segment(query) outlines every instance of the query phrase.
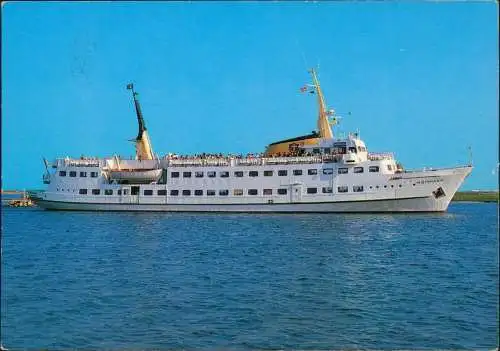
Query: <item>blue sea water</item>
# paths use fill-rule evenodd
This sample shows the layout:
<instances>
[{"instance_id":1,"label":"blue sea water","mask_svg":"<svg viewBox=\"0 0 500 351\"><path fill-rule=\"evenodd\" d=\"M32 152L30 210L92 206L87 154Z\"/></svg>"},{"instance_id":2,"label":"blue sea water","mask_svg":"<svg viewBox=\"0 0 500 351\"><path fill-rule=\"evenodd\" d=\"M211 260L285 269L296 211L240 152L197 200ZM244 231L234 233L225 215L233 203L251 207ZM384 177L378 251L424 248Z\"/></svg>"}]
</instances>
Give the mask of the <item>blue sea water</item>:
<instances>
[{"instance_id":1,"label":"blue sea water","mask_svg":"<svg viewBox=\"0 0 500 351\"><path fill-rule=\"evenodd\" d=\"M9 349L36 348L59 349L79 348L86 349L325 349L356 348L387 349L415 348L426 349L492 349L498 344L498 247L497 204L453 203L446 214L341 215L337 214L199 214L52 212L36 209L2 208L2 281L1 342Z\"/></svg>"}]
</instances>

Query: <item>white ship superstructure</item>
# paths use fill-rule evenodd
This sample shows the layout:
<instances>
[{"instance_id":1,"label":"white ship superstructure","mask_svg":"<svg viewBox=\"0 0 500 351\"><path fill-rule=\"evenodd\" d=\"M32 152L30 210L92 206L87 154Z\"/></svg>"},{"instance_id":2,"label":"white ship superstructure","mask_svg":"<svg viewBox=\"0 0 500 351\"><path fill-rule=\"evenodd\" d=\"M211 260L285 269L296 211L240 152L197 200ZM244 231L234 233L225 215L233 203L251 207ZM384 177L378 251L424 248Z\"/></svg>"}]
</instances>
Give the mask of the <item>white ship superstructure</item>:
<instances>
[{"instance_id":1,"label":"white ship superstructure","mask_svg":"<svg viewBox=\"0 0 500 351\"><path fill-rule=\"evenodd\" d=\"M330 128L337 123L335 112L327 109L316 73L312 70L313 84L304 89L317 95L319 108L318 131L308 136L294 138L271 144L265 153L245 156L204 154L195 156L179 156L170 154L162 157L155 156L149 140L137 97L131 85L139 126L139 133L136 139L136 157L132 159L122 159L117 156L106 158L60 158L48 165L44 180L47 190L35 196L37 203L44 208L62 210L167 211L248 212L389 212L446 211L452 197L473 168L469 165L444 169L403 170L391 153L371 153L355 132L342 139L334 136Z\"/></svg>"}]
</instances>

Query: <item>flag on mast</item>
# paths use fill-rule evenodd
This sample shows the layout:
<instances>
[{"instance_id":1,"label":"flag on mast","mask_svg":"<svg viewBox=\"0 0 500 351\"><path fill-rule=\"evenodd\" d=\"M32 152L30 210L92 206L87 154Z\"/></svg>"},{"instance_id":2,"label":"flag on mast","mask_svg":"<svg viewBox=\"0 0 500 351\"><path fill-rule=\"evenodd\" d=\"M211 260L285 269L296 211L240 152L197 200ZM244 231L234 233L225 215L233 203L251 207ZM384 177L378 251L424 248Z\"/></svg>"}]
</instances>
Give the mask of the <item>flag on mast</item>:
<instances>
[{"instance_id":1,"label":"flag on mast","mask_svg":"<svg viewBox=\"0 0 500 351\"><path fill-rule=\"evenodd\" d=\"M312 94L316 93L315 92L315 87L310 84L307 84L300 88L300 90L301 93L308 92Z\"/></svg>"}]
</instances>

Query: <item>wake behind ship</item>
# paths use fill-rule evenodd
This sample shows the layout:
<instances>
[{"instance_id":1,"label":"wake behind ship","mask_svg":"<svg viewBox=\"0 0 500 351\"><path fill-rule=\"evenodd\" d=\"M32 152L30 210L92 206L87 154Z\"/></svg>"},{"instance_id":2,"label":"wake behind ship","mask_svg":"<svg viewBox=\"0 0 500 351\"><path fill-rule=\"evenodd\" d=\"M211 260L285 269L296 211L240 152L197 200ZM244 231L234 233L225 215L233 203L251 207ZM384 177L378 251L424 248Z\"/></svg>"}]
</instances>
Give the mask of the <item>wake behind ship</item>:
<instances>
[{"instance_id":1,"label":"wake behind ship","mask_svg":"<svg viewBox=\"0 0 500 351\"><path fill-rule=\"evenodd\" d=\"M103 158L59 158L50 163L44 160L46 169L43 180L48 189L32 196L40 207L53 210L130 211L193 211L216 212L433 212L446 211L454 194L472 170L472 165L438 169L404 170L391 153L371 153L356 132L344 137L335 137L332 129L338 122L338 117L333 109L327 107L316 72L311 69L312 83L303 87L301 91L315 95L318 107L317 130L310 134L271 143L264 153L242 156L215 154L184 156L170 154L160 157L154 154L137 95L131 83L126 87L131 90L139 127L138 135L135 139L136 154L134 159L123 159L115 155Z\"/></svg>"}]
</instances>

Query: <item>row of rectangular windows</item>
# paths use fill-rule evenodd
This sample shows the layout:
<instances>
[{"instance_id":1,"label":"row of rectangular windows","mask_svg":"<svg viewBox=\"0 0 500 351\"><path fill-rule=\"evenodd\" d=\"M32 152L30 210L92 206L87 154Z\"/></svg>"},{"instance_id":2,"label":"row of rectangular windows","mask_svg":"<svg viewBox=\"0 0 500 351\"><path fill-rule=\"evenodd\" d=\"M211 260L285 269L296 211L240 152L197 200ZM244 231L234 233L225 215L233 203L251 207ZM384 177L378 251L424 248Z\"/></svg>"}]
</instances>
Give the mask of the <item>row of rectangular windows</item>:
<instances>
[{"instance_id":1,"label":"row of rectangular windows","mask_svg":"<svg viewBox=\"0 0 500 351\"><path fill-rule=\"evenodd\" d=\"M333 168L323 168L323 174L328 175L333 174ZM369 166L369 172L379 172L379 166ZM364 173L364 167L354 167L354 173ZM348 174L348 168L338 168L338 174ZM288 171L286 170L278 170L278 176L288 176ZM223 171L218 175L222 178L226 178L230 176L228 171ZM234 177L244 177L244 172L242 171L234 171ZM303 170L293 170L293 176L299 176L303 175ZM207 171L207 177L213 178L217 176L215 171ZM204 172L198 171L194 172L196 178L200 178L204 177ZM258 171L249 171L249 177L259 177ZM308 175L317 175L317 169L308 169ZM181 172L171 172L171 178L179 178ZM183 178L191 178L192 172L186 171L188 172L183 172ZM273 170L263 171L264 176L273 176ZM69 177L77 177L77 172L75 171L69 171ZM59 176L64 177L67 175L67 171L59 171ZM98 172L90 172L90 176L94 178L98 177ZM87 172L81 172L79 172L79 177L87 177ZM388 170L392 170L392 166L388 164Z\"/></svg>"},{"instance_id":2,"label":"row of rectangular windows","mask_svg":"<svg viewBox=\"0 0 500 351\"><path fill-rule=\"evenodd\" d=\"M333 174L333 168L323 168L323 174L328 175ZM204 171L196 171L193 175L197 178L204 178ZM218 173L221 178L225 178L229 177L229 171L222 171ZM256 171L249 171L248 174L249 177L258 177L260 172ZM192 178L192 172L186 171L182 173L183 178ZM379 166L369 166L369 172L379 172ZM364 167L354 167L354 173L364 173ZM338 174L348 174L348 168L338 168ZM317 175L318 171L317 169L308 169L307 172L308 175ZM278 170L278 176L288 176L288 171L286 170ZM207 171L207 177L212 178L216 177L216 171ZM234 174L235 177L243 177L245 172L241 171L235 171ZM273 176L273 170L262 171L264 176ZM303 175L303 170L293 170L293 175L298 176ZM173 178L180 178L180 172L171 172L170 176Z\"/></svg>"},{"instance_id":3,"label":"row of rectangular windows","mask_svg":"<svg viewBox=\"0 0 500 351\"><path fill-rule=\"evenodd\" d=\"M312 151L314 154L318 154L322 152L326 154L330 154L333 150L334 153L341 153L345 154L347 149L346 145L346 144L343 145L335 146L332 148L326 147L328 148L313 148ZM363 152L361 151L365 152L367 151L366 147L357 146L357 150L356 147L349 147L348 150L351 152L357 152L355 151Z\"/></svg>"},{"instance_id":4,"label":"row of rectangular windows","mask_svg":"<svg viewBox=\"0 0 500 351\"><path fill-rule=\"evenodd\" d=\"M233 189L233 196L242 196L244 193L243 189ZM344 193L348 192L348 186L339 186L337 189L339 193ZM309 194L315 194L318 192L318 188L310 187L305 191ZM353 192L363 192L364 190L363 186L353 186ZM332 187L322 187L322 193L333 193ZM282 188L277 189L277 194L282 195L286 195L288 189ZM248 189L247 194L250 195L258 195L258 189ZM166 196L168 192L164 189L156 191L158 196ZM218 192L220 196L229 196L229 190L225 189ZM263 195L273 195L273 189L263 189ZM206 196L216 196L216 190L206 190ZM144 190L142 195L149 196L153 196L153 190ZM172 189L170 192L170 196L178 196L180 192L176 189ZM203 196L204 192L203 190L194 190L194 196ZM104 189L104 195L113 195L113 189ZM191 190L182 190L182 196L191 196ZM79 189L79 194L84 195L88 194L88 189ZM92 189L92 195L100 195L100 189ZM127 189L123 189L123 195L128 195ZM122 194L122 190L117 190L118 195Z\"/></svg>"},{"instance_id":5,"label":"row of rectangular windows","mask_svg":"<svg viewBox=\"0 0 500 351\"><path fill-rule=\"evenodd\" d=\"M69 173L69 177L75 177L77 176L77 172L75 171L70 171ZM67 175L67 171L59 171L59 176L64 177ZM94 178L98 177L98 172L90 172L90 176ZM79 174L80 177L87 177L87 172L80 171Z\"/></svg>"},{"instance_id":6,"label":"row of rectangular windows","mask_svg":"<svg viewBox=\"0 0 500 351\"><path fill-rule=\"evenodd\" d=\"M333 174L333 168L323 168L323 174L328 175ZM369 166L369 172L379 172L379 166ZM364 173L364 167L354 167L354 173ZM348 168L338 168L338 174L348 174ZM223 171L218 175L222 178L226 178L229 177L229 171ZM288 171L286 170L278 170L278 176L288 176ZM244 177L244 172L242 171L234 171L234 177ZM303 175L303 170L293 170L293 176L299 176ZM207 171L207 177L213 178L217 176L215 171ZM194 172L196 178L200 178L204 177L204 172L198 171ZM258 171L249 171L249 177L259 177ZM317 175L317 169L308 169L308 175ZM171 172L171 178L179 178L181 172ZM186 171L188 172L183 172L183 178L191 178L192 172ZM264 176L273 176L273 170L263 171ZM77 177L77 172L75 171L69 171L69 177ZM64 177L67 175L67 171L59 171L59 176ZM87 177L87 172L81 172L79 172L79 177ZM98 176L98 172L90 172L90 176L94 178ZM391 165L388 165L388 169L392 170Z\"/></svg>"},{"instance_id":7,"label":"row of rectangular windows","mask_svg":"<svg viewBox=\"0 0 500 351\"><path fill-rule=\"evenodd\" d=\"M163 196L167 195L167 191L165 190L157 190L157 195L159 196ZM111 189L105 189L104 191L104 195L113 195L113 190ZM92 195L100 195L101 191L100 190L102 189L92 189ZM79 189L79 194L84 195L88 194L88 189ZM144 190L144 195L153 195L153 190ZM123 191L123 195L128 195L128 191L129 190L125 189ZM120 189L118 190L117 191L117 195L122 195L122 190Z\"/></svg>"}]
</instances>

